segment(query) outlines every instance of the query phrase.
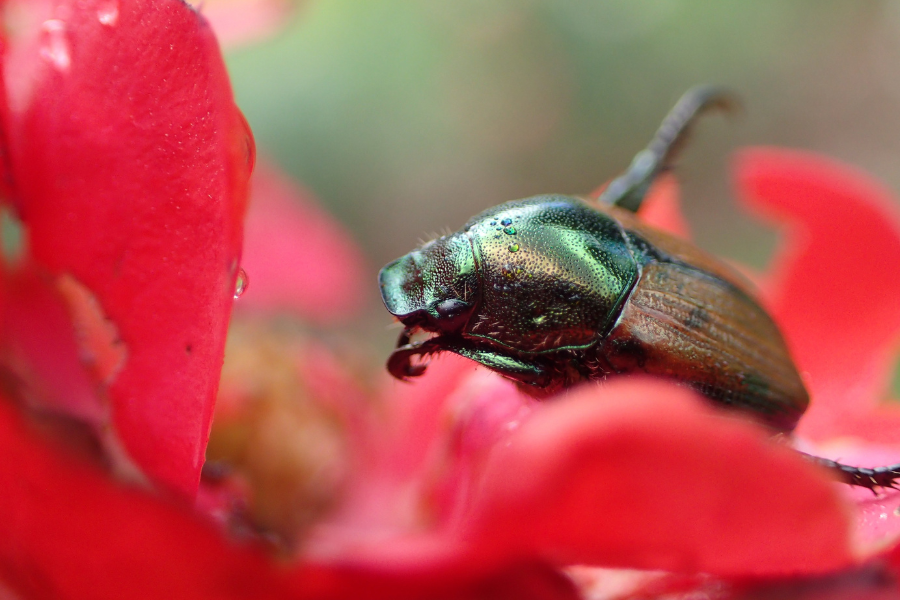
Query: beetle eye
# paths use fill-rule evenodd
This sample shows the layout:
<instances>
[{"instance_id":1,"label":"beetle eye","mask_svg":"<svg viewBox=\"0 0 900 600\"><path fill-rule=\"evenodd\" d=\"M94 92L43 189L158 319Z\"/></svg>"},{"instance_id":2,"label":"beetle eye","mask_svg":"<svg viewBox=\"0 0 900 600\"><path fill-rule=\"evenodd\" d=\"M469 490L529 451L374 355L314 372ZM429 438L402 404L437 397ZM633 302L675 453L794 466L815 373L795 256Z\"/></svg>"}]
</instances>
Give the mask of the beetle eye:
<instances>
[{"instance_id":1,"label":"beetle eye","mask_svg":"<svg viewBox=\"0 0 900 600\"><path fill-rule=\"evenodd\" d=\"M444 300L435 306L435 310L442 319L452 319L465 313L470 308L469 304L459 299L453 298L451 299Z\"/></svg>"},{"instance_id":2,"label":"beetle eye","mask_svg":"<svg viewBox=\"0 0 900 600\"><path fill-rule=\"evenodd\" d=\"M468 303L456 298L452 298L441 301L434 307L434 311L437 313L438 317L434 322L441 330L448 333L457 331L463 327L467 321L473 307Z\"/></svg>"}]
</instances>

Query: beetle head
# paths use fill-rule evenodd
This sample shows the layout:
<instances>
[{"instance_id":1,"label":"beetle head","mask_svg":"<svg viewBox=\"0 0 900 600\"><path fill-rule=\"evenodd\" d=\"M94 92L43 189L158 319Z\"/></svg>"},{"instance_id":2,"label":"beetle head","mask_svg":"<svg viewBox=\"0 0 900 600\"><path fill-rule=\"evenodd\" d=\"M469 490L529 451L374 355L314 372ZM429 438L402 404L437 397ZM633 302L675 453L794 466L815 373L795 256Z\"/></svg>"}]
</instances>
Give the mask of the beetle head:
<instances>
[{"instance_id":1,"label":"beetle head","mask_svg":"<svg viewBox=\"0 0 900 600\"><path fill-rule=\"evenodd\" d=\"M469 237L464 233L458 233L437 239L385 266L378 275L383 302L388 310L404 324L404 330L397 347L409 345L411 335L417 329L435 333L440 337L452 337L460 334L475 309L480 293L474 253ZM396 376L403 378L417 375L424 371L424 367L414 367L408 364L397 372L391 371Z\"/></svg>"}]
</instances>

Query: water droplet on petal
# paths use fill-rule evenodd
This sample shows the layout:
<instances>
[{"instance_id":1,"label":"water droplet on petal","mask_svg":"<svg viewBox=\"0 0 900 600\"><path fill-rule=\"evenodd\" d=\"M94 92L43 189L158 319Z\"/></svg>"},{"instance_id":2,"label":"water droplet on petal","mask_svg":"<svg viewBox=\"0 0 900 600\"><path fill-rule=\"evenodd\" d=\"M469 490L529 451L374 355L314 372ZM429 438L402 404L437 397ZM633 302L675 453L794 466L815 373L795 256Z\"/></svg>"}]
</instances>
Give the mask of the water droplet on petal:
<instances>
[{"instance_id":1,"label":"water droplet on petal","mask_svg":"<svg viewBox=\"0 0 900 600\"><path fill-rule=\"evenodd\" d=\"M106 0L100 4L97 10L98 21L103 25L111 27L115 26L118 20L119 12L118 0Z\"/></svg>"},{"instance_id":2,"label":"water droplet on petal","mask_svg":"<svg viewBox=\"0 0 900 600\"><path fill-rule=\"evenodd\" d=\"M517 252L519 249L519 244L515 243L508 246L508 250L511 252Z\"/></svg>"},{"instance_id":3,"label":"water droplet on petal","mask_svg":"<svg viewBox=\"0 0 900 600\"><path fill-rule=\"evenodd\" d=\"M512 235L516 234L516 229L512 227L505 227L503 231L508 235Z\"/></svg>"},{"instance_id":4,"label":"water droplet on petal","mask_svg":"<svg viewBox=\"0 0 900 600\"><path fill-rule=\"evenodd\" d=\"M235 286L234 295L234 299L240 298L246 291L249 286L249 277L245 270L241 268L238 274Z\"/></svg>"},{"instance_id":5,"label":"water droplet on petal","mask_svg":"<svg viewBox=\"0 0 900 600\"><path fill-rule=\"evenodd\" d=\"M71 58L65 23L61 20L55 19L45 21L42 25L41 40L39 54L43 59L50 63L53 67L62 72L68 72L71 64Z\"/></svg>"},{"instance_id":6,"label":"water droplet on petal","mask_svg":"<svg viewBox=\"0 0 900 600\"><path fill-rule=\"evenodd\" d=\"M512 224L512 220L508 218L501 220L501 225L506 226L508 226Z\"/></svg>"}]
</instances>

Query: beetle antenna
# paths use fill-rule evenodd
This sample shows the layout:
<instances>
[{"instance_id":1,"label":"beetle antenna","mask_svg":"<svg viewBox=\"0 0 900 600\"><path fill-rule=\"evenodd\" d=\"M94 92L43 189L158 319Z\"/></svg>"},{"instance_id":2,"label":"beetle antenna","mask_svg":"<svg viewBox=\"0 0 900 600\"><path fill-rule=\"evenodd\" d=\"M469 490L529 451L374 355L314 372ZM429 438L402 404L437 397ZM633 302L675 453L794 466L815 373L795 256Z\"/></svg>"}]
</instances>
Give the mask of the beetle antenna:
<instances>
[{"instance_id":1,"label":"beetle antenna","mask_svg":"<svg viewBox=\"0 0 900 600\"><path fill-rule=\"evenodd\" d=\"M598 201L634 212L639 209L649 188L658 175L669 169L683 146L696 119L705 112L711 109L733 110L740 104L734 94L719 86L704 85L692 88L683 95L665 118L647 148L637 154L626 172L611 182L599 197Z\"/></svg>"}]
</instances>

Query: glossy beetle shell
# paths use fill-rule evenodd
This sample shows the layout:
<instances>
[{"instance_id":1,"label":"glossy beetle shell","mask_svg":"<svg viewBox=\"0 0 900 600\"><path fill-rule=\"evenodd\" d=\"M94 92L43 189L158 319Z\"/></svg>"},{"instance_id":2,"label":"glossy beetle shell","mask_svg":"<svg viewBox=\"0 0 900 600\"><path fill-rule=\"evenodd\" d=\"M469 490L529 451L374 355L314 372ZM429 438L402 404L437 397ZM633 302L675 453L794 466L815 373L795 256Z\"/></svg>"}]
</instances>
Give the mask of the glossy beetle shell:
<instances>
[{"instance_id":1,"label":"glossy beetle shell","mask_svg":"<svg viewBox=\"0 0 900 600\"><path fill-rule=\"evenodd\" d=\"M385 267L380 276L382 295L389 310L408 326L389 365L395 376L419 376L425 367L408 367L412 356L448 350L477 361L542 395L582 381L629 373L644 373L673 379L724 405L746 411L778 431L791 431L806 408L809 399L777 327L755 300L748 283L730 268L687 243L644 225L627 211L568 196L549 195L505 203L476 216L458 232L435 241ZM408 332L420 328L439 335L418 345L410 343ZM440 317L441 304L466 307L451 320Z\"/></svg>"},{"instance_id":2,"label":"glossy beetle shell","mask_svg":"<svg viewBox=\"0 0 900 600\"><path fill-rule=\"evenodd\" d=\"M645 244L640 277L612 328L597 349L614 373L644 372L682 381L705 396L734 408L746 410L779 431L791 431L808 406L809 397L778 328L755 299L749 283L729 267L686 242L647 227L626 212L612 208L628 236Z\"/></svg>"}]
</instances>

